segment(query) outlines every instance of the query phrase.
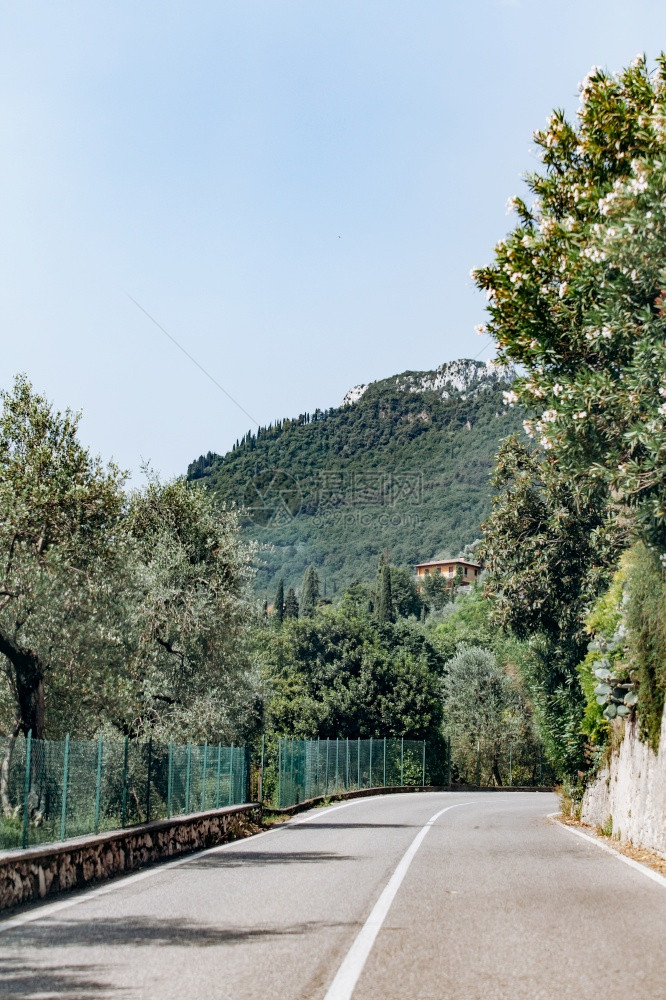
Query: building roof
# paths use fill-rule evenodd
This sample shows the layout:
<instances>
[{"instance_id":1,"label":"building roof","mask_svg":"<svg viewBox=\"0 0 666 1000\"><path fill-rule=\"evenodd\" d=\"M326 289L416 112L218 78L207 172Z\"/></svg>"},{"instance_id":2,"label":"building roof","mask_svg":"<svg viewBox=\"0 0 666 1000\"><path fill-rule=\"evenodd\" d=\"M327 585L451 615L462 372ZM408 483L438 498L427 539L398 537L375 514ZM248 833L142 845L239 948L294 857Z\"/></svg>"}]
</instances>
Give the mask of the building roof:
<instances>
[{"instance_id":1,"label":"building roof","mask_svg":"<svg viewBox=\"0 0 666 1000\"><path fill-rule=\"evenodd\" d=\"M455 558L445 559L415 564L416 568L421 568L442 566L454 564L458 564L475 568L481 569L480 564L457 557Z\"/></svg>"}]
</instances>

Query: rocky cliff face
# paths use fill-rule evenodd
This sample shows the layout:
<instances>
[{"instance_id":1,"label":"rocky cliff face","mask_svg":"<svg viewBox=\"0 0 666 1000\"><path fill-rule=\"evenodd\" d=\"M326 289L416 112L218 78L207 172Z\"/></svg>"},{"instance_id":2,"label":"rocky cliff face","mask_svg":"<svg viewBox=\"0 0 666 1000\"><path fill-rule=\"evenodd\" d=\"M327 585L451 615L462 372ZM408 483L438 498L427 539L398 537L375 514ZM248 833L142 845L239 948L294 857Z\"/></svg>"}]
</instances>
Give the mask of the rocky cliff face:
<instances>
[{"instance_id":1,"label":"rocky cliff face","mask_svg":"<svg viewBox=\"0 0 666 1000\"><path fill-rule=\"evenodd\" d=\"M379 390L390 390L415 393L435 392L443 399L449 399L457 396L464 399L485 391L511 385L515 376L515 371L511 368L500 367L494 361L482 362L470 359L462 359L442 364L435 371L407 372L368 384L360 384L353 387L348 391L342 401L342 406L355 404L371 386Z\"/></svg>"}]
</instances>

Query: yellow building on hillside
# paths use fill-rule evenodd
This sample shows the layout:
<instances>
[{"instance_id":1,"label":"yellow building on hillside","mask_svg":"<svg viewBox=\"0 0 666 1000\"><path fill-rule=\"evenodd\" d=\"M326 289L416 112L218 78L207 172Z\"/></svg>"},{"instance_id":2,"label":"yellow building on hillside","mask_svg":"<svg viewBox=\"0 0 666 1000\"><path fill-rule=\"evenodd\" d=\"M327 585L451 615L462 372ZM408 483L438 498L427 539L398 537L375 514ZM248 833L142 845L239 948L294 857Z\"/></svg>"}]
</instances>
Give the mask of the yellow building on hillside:
<instances>
[{"instance_id":1,"label":"yellow building on hillside","mask_svg":"<svg viewBox=\"0 0 666 1000\"><path fill-rule=\"evenodd\" d=\"M481 565L459 558L449 559L422 563L415 566L417 581L422 581L426 576L433 575L442 576L449 580L453 581L455 577L457 568L460 567L462 572L462 585L470 586L477 580L481 570Z\"/></svg>"}]
</instances>

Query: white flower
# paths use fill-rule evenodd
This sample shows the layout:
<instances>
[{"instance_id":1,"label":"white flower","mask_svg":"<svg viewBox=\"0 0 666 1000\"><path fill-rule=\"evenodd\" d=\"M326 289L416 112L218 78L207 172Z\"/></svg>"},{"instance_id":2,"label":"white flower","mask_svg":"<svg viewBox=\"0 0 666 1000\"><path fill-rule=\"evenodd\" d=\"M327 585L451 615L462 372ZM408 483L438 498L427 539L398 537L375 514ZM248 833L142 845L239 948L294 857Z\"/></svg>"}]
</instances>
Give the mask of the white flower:
<instances>
[{"instance_id":1,"label":"white flower","mask_svg":"<svg viewBox=\"0 0 666 1000\"><path fill-rule=\"evenodd\" d=\"M662 397L666 397L666 387L663 387L663 386L658 389L659 393Z\"/></svg>"},{"instance_id":2,"label":"white flower","mask_svg":"<svg viewBox=\"0 0 666 1000\"><path fill-rule=\"evenodd\" d=\"M568 290L568 285L565 281L559 285L558 293L560 299L564 298Z\"/></svg>"},{"instance_id":3,"label":"white flower","mask_svg":"<svg viewBox=\"0 0 666 1000\"><path fill-rule=\"evenodd\" d=\"M604 326L601 331L601 337L605 339L612 339L612 332L610 328L606 326Z\"/></svg>"},{"instance_id":4,"label":"white flower","mask_svg":"<svg viewBox=\"0 0 666 1000\"><path fill-rule=\"evenodd\" d=\"M576 420L581 420L586 418L587 416L587 411L583 410L573 414L573 419Z\"/></svg>"},{"instance_id":5,"label":"white flower","mask_svg":"<svg viewBox=\"0 0 666 1000\"><path fill-rule=\"evenodd\" d=\"M541 420L547 423L553 423L557 418L557 411L554 409L547 409L541 416Z\"/></svg>"},{"instance_id":6,"label":"white flower","mask_svg":"<svg viewBox=\"0 0 666 1000\"><path fill-rule=\"evenodd\" d=\"M582 256L587 258L595 262L600 262L606 259L606 254L598 248L593 246L588 246L582 252Z\"/></svg>"},{"instance_id":7,"label":"white flower","mask_svg":"<svg viewBox=\"0 0 666 1000\"><path fill-rule=\"evenodd\" d=\"M506 207L506 215L510 214L518 209L519 200L516 196L512 196L507 200Z\"/></svg>"},{"instance_id":8,"label":"white flower","mask_svg":"<svg viewBox=\"0 0 666 1000\"><path fill-rule=\"evenodd\" d=\"M551 217L545 217L540 220L539 225L539 229L541 233L547 236L552 234L556 228L556 223Z\"/></svg>"},{"instance_id":9,"label":"white flower","mask_svg":"<svg viewBox=\"0 0 666 1000\"><path fill-rule=\"evenodd\" d=\"M542 435L539 440L539 442L544 449L548 450L552 448L552 444L548 438L544 435Z\"/></svg>"},{"instance_id":10,"label":"white flower","mask_svg":"<svg viewBox=\"0 0 666 1000\"><path fill-rule=\"evenodd\" d=\"M534 437L534 432L533 421L529 420L523 420L523 427L526 433L530 437Z\"/></svg>"},{"instance_id":11,"label":"white flower","mask_svg":"<svg viewBox=\"0 0 666 1000\"><path fill-rule=\"evenodd\" d=\"M666 417L666 403L659 405L657 412L661 415Z\"/></svg>"},{"instance_id":12,"label":"white flower","mask_svg":"<svg viewBox=\"0 0 666 1000\"><path fill-rule=\"evenodd\" d=\"M474 328L476 333L480 336L483 336L487 331L487 327L483 324L477 324Z\"/></svg>"},{"instance_id":13,"label":"white flower","mask_svg":"<svg viewBox=\"0 0 666 1000\"><path fill-rule=\"evenodd\" d=\"M503 392L503 400L505 404L512 406L518 401L518 397L517 393L513 390L508 390Z\"/></svg>"},{"instance_id":14,"label":"white flower","mask_svg":"<svg viewBox=\"0 0 666 1000\"><path fill-rule=\"evenodd\" d=\"M552 391L555 396L559 396L562 392L563 388L563 386L558 382L553 385L552 390Z\"/></svg>"}]
</instances>

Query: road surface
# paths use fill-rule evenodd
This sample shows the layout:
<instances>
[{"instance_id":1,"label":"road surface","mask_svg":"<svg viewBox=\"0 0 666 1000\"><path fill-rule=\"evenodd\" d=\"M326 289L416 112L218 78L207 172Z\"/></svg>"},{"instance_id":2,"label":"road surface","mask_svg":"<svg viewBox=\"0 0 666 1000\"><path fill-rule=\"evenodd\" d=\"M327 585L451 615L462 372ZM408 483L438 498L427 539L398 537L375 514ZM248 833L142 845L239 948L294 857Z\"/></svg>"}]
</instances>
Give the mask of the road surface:
<instances>
[{"instance_id":1,"label":"road surface","mask_svg":"<svg viewBox=\"0 0 666 1000\"><path fill-rule=\"evenodd\" d=\"M359 799L313 811L259 836L108 883L78 896L64 896L0 921L0 995L4 998L211 1000L350 1000L513 1000L550 998L659 1000L666 997L666 888L546 818L558 805L549 793L411 793Z\"/></svg>"}]
</instances>

